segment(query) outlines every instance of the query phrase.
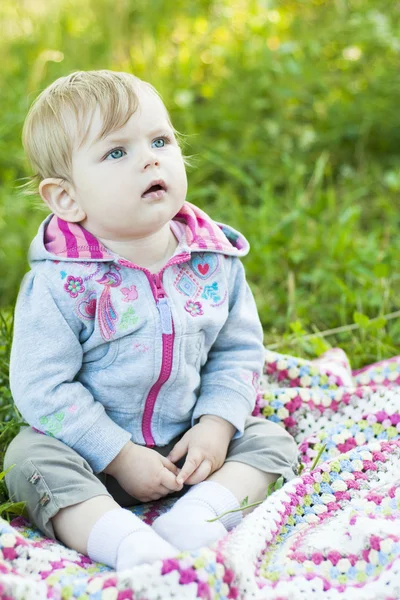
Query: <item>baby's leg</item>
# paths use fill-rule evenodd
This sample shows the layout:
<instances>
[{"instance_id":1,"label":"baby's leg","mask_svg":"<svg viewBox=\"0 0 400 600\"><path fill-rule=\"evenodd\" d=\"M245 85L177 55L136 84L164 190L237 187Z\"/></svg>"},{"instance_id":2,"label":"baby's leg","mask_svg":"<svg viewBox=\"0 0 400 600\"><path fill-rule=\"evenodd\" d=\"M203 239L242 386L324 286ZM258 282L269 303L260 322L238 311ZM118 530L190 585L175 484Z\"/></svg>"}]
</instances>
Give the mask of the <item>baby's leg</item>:
<instances>
[{"instance_id":1,"label":"baby's leg","mask_svg":"<svg viewBox=\"0 0 400 600\"><path fill-rule=\"evenodd\" d=\"M211 475L206 481L215 482L228 489L234 496L238 502L238 506L247 498L247 504L252 504L266 498L268 487L278 479L278 474L266 472L260 470L247 464L233 461L228 461L219 470ZM255 507L241 510L243 517L254 509Z\"/></svg>"},{"instance_id":2,"label":"baby's leg","mask_svg":"<svg viewBox=\"0 0 400 600\"><path fill-rule=\"evenodd\" d=\"M268 487L280 474L288 481L295 476L298 454L296 445L292 437L278 425L266 420L248 417L244 434L240 439L232 441L229 447L226 461L222 467L205 481L190 488L186 495L181 498L167 514L161 516L154 522L153 527L163 538L182 550L194 550L203 545L210 545L239 523L242 517L242 511L230 512L220 519L211 523L206 522L227 511L239 509L242 501L247 497L250 504L266 498Z\"/></svg>"},{"instance_id":3,"label":"baby's leg","mask_svg":"<svg viewBox=\"0 0 400 600\"><path fill-rule=\"evenodd\" d=\"M121 508L109 495L100 495L61 509L52 519L52 525L56 538L63 542L66 546L87 555L89 537L92 530L95 525L103 515L110 511Z\"/></svg>"},{"instance_id":4,"label":"baby's leg","mask_svg":"<svg viewBox=\"0 0 400 600\"><path fill-rule=\"evenodd\" d=\"M10 496L14 501L25 501L28 518L47 536L61 540L65 545L87 555L94 560L105 563L118 570L176 555L178 551L158 536L150 527L129 511L120 507L97 476L93 472L88 463L76 452L55 438L37 433L30 428L24 428L12 442L7 450L5 458L5 468L15 465L5 478Z\"/></svg>"},{"instance_id":5,"label":"baby's leg","mask_svg":"<svg viewBox=\"0 0 400 600\"><path fill-rule=\"evenodd\" d=\"M270 484L275 482L281 474L286 481L292 479L296 476L298 464L298 449L293 437L280 426L270 421L254 417L249 417L246 422L246 428L242 438L232 441L230 445L227 458L222 468L210 476L207 480L219 483L231 491L240 503L247 497L249 504L265 499ZM254 509L243 510L243 514L247 514Z\"/></svg>"}]
</instances>

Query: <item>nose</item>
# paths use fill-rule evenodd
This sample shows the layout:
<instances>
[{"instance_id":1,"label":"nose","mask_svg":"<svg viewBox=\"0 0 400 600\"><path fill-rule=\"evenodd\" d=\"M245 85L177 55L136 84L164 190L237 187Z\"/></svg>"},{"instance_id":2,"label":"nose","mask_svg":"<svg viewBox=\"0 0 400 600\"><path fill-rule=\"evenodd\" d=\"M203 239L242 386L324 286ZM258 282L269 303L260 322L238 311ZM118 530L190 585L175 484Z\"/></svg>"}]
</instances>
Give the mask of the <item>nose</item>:
<instances>
[{"instance_id":1,"label":"nose","mask_svg":"<svg viewBox=\"0 0 400 600\"><path fill-rule=\"evenodd\" d=\"M146 153L146 154L143 158L143 170L145 170L150 167L158 167L159 165L159 160L156 154L153 149L149 149Z\"/></svg>"}]
</instances>

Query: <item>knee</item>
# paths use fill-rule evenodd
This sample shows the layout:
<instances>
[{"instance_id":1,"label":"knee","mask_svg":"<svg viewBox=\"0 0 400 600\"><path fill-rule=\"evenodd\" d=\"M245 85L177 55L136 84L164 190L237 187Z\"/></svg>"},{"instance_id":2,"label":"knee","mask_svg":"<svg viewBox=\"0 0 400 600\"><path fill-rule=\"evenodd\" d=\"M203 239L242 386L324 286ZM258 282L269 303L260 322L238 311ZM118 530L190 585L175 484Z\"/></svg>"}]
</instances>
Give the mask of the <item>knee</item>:
<instances>
[{"instance_id":1,"label":"knee","mask_svg":"<svg viewBox=\"0 0 400 600\"><path fill-rule=\"evenodd\" d=\"M277 456L281 460L294 468L298 462L299 453L297 444L292 435L287 432L282 426L268 420L254 417L252 417L249 425L246 429L246 433L249 437L249 442L252 448L260 454L271 455L271 453Z\"/></svg>"},{"instance_id":2,"label":"knee","mask_svg":"<svg viewBox=\"0 0 400 600\"><path fill-rule=\"evenodd\" d=\"M291 434L285 429L281 425L268 421L272 426L270 430L276 441L277 446L281 447L285 453L290 463L293 464L297 463L299 454L298 446L295 440Z\"/></svg>"}]
</instances>

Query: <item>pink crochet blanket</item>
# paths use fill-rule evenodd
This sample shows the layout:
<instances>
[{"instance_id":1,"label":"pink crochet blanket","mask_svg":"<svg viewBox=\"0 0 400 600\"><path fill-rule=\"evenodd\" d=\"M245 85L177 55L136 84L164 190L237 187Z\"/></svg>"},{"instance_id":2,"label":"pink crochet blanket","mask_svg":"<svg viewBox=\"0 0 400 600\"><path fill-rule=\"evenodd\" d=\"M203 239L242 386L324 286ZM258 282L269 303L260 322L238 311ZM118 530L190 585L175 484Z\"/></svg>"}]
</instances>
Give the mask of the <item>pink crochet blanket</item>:
<instances>
[{"instance_id":1,"label":"pink crochet blanket","mask_svg":"<svg viewBox=\"0 0 400 600\"><path fill-rule=\"evenodd\" d=\"M282 424L294 435L299 444L305 468L300 476L273 494L243 520L241 525L212 547L117 573L47 538L20 517L9 523L0 519L0 600L27 600L40 599L81 600L220 599L318 600L322 599L392 600L400 598L400 357L395 357L352 373L347 357L340 349L328 351L318 360L310 361L266 351L265 372L254 413ZM148 523L170 506L171 500L139 506L134 511ZM323 445L325 449L317 466L310 472L312 461Z\"/></svg>"}]
</instances>

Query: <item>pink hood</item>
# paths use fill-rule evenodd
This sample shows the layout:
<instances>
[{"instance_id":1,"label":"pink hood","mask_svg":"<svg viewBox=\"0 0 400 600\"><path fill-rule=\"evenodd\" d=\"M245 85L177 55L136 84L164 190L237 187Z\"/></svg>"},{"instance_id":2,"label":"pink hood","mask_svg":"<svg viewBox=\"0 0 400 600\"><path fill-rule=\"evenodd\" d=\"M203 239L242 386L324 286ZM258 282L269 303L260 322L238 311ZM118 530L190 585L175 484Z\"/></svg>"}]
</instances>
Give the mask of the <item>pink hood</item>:
<instances>
[{"instance_id":1,"label":"pink hood","mask_svg":"<svg viewBox=\"0 0 400 600\"><path fill-rule=\"evenodd\" d=\"M104 261L114 260L115 256L95 237L80 225L75 223L69 223L53 215L47 218L32 244L30 255L31 260L49 259L51 256L67 260ZM181 250L192 252L197 251L203 252L207 251L216 252L227 255L241 257L247 254L249 250L249 245L246 239L241 234L230 227L213 221L206 213L192 204L186 202L173 220L182 234L180 241Z\"/></svg>"}]
</instances>

